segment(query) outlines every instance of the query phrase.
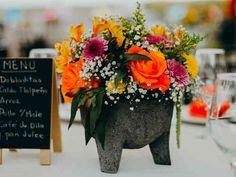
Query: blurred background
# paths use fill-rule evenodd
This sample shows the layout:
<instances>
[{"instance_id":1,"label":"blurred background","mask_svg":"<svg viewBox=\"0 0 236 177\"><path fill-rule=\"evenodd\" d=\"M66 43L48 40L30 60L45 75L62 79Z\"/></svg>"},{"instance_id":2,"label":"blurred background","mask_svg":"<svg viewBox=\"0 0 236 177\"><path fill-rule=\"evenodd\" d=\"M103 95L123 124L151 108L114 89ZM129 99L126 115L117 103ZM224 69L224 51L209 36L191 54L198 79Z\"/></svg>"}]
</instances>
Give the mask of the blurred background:
<instances>
[{"instance_id":1,"label":"blurred background","mask_svg":"<svg viewBox=\"0 0 236 177\"><path fill-rule=\"evenodd\" d=\"M36 48L53 48L55 43L63 40L69 33L69 27L83 22L88 30L92 26L93 16L101 16L108 15L129 17L136 5L136 0L75 0L42 0L38 1L26 0L0 0L0 57L19 57L28 56L31 49ZM143 5L147 20L147 26L158 24L169 24L167 25L183 24L189 31L199 33L203 35L207 34L208 36L205 41L201 43L200 48L222 48L226 50L226 57L231 68L235 67L236 63L236 5L235 0L148 0L139 0Z\"/></svg>"}]
</instances>

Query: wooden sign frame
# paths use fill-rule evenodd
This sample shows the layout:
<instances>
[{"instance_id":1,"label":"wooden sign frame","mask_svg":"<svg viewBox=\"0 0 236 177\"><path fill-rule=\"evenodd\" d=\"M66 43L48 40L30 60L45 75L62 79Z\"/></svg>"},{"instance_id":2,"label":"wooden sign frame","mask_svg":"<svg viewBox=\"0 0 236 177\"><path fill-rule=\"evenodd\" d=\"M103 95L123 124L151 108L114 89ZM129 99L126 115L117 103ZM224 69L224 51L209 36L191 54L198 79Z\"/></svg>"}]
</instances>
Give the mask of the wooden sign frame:
<instances>
[{"instance_id":1,"label":"wooden sign frame","mask_svg":"<svg viewBox=\"0 0 236 177\"><path fill-rule=\"evenodd\" d=\"M53 59L52 60L52 70L51 97L51 117L50 140L50 144L54 145L53 146L53 151L56 152L62 152L62 144L61 131L61 127L59 115L59 96L57 84L57 80L55 67L55 63ZM51 163L51 149L40 149L40 164L43 165L50 165ZM3 150L4 149L0 148L0 164L4 163L3 162ZM8 59L29 59L27 58L5 58ZM16 151L14 148L13 149L9 149L9 151ZM38 58L40 60L44 58ZM51 145L50 148L52 147Z\"/></svg>"}]
</instances>

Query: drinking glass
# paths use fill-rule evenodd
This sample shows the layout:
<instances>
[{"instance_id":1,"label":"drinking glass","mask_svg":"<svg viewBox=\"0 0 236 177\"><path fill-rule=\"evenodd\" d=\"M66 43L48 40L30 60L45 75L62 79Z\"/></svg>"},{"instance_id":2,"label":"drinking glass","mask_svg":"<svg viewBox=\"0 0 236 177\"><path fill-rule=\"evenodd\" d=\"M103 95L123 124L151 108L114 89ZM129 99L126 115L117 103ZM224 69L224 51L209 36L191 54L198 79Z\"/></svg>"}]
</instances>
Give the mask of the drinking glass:
<instances>
[{"instance_id":1,"label":"drinking glass","mask_svg":"<svg viewBox=\"0 0 236 177\"><path fill-rule=\"evenodd\" d=\"M205 105L206 105L205 110L206 108L208 115L211 104L212 98L212 90L214 90L214 85L217 75L217 74L222 73L227 71L226 64L225 56L225 52L224 49L214 48L203 48L197 50L195 56L197 60L199 67L199 75L204 85L201 90L198 99L202 100ZM197 137L201 139L203 139L207 137L207 129L205 128L204 127ZM207 118L206 116L205 121Z\"/></svg>"},{"instance_id":2,"label":"drinking glass","mask_svg":"<svg viewBox=\"0 0 236 177\"><path fill-rule=\"evenodd\" d=\"M236 73L223 73L217 75L217 79L215 83L215 90L213 95L212 102L208 119L207 123L207 127L211 136L216 144L231 160L231 166L235 172L236 167L236 163L235 159L236 155Z\"/></svg>"},{"instance_id":3,"label":"drinking glass","mask_svg":"<svg viewBox=\"0 0 236 177\"><path fill-rule=\"evenodd\" d=\"M214 84L217 74L220 73L226 72L226 67L225 52L223 49L213 48L203 48L197 50L195 55L199 66L199 75L201 79L207 86L211 86Z\"/></svg>"}]
</instances>

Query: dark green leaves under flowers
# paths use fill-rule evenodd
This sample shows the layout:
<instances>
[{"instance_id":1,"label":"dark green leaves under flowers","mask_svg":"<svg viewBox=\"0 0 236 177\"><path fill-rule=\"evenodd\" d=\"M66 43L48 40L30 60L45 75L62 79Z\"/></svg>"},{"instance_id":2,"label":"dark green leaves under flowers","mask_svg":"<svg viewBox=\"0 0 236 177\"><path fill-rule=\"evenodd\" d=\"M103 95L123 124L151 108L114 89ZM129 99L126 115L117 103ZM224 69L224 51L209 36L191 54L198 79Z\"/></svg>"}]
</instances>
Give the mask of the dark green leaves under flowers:
<instances>
[{"instance_id":1,"label":"dark green leaves under flowers","mask_svg":"<svg viewBox=\"0 0 236 177\"><path fill-rule=\"evenodd\" d=\"M88 91L82 91L78 93L77 93L73 99L71 107L71 116L70 118L69 129L71 125L72 125L76 115L77 109L82 107L85 108L87 100L91 102L90 107L88 110L88 113L86 118L84 118L83 123L83 124L85 128L86 144L88 143L91 138L94 134L95 130L97 126L98 120L100 116L102 109L103 104L103 100L105 93L105 88L103 87L99 87L101 88L95 88ZM101 137L102 141L104 142L104 137ZM101 127L100 125L98 128Z\"/></svg>"}]
</instances>

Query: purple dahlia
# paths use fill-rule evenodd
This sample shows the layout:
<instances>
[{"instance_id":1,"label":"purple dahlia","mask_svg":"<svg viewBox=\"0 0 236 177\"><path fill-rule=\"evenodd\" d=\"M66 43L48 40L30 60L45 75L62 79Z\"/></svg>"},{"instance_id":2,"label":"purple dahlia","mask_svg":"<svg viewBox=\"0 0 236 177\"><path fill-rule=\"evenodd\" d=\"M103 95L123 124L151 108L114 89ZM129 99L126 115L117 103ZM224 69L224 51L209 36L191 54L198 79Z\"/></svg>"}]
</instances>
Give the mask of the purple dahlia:
<instances>
[{"instance_id":1,"label":"purple dahlia","mask_svg":"<svg viewBox=\"0 0 236 177\"><path fill-rule=\"evenodd\" d=\"M172 82L176 82L178 86L183 87L183 86L187 86L189 83L189 79L190 79L187 71L183 65L178 62L174 59L168 59L167 62L167 69L166 73L169 77L171 81Z\"/></svg>"},{"instance_id":2,"label":"purple dahlia","mask_svg":"<svg viewBox=\"0 0 236 177\"><path fill-rule=\"evenodd\" d=\"M91 38L86 44L83 52L83 56L84 56L86 60L94 60L95 57L102 58L104 54L106 47L106 41L100 38Z\"/></svg>"},{"instance_id":3,"label":"purple dahlia","mask_svg":"<svg viewBox=\"0 0 236 177\"><path fill-rule=\"evenodd\" d=\"M166 40L166 38L161 36L149 35L146 37L146 41L147 40L149 44L158 44L162 42L163 43L167 46L169 46L171 44L170 41Z\"/></svg>"}]
</instances>

